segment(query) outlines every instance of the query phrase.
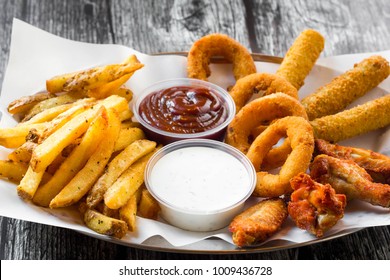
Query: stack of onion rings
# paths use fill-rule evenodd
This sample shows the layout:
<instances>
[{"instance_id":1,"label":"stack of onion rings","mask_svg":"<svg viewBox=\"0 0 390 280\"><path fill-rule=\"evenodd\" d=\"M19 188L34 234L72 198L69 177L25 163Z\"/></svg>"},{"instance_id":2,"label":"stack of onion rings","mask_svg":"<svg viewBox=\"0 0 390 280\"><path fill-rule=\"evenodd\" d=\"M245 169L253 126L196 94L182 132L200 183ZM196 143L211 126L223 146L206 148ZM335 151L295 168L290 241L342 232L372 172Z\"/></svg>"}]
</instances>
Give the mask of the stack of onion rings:
<instances>
[{"instance_id":1,"label":"stack of onion rings","mask_svg":"<svg viewBox=\"0 0 390 280\"><path fill-rule=\"evenodd\" d=\"M278 120L273 123L268 127L257 137L250 147L247 156L251 161L257 171L257 182L255 190L253 194L262 197L276 197L291 193L292 189L290 185L290 179L302 172L306 172L311 160L314 149L314 138L312 126L305 118L293 116L289 116ZM281 168L280 172L276 175L263 171L259 171L262 162L268 153L272 148L282 137L288 137L292 150Z\"/></svg>"},{"instance_id":2,"label":"stack of onion rings","mask_svg":"<svg viewBox=\"0 0 390 280\"><path fill-rule=\"evenodd\" d=\"M202 80L206 80L211 73L209 66L211 56L222 56L233 64L233 73L236 80L238 80L248 75L256 72L256 67L252 57L248 50L238 42L226 35L222 34L211 34L201 38L194 43L191 48L188 55L188 63L187 65L188 77Z\"/></svg>"},{"instance_id":3,"label":"stack of onion rings","mask_svg":"<svg viewBox=\"0 0 390 280\"><path fill-rule=\"evenodd\" d=\"M250 100L254 93L263 93L263 97L264 96L278 92L282 92L298 100L298 92L296 88L283 78L273 74L265 73L254 73L238 80L234 86L230 91L230 95L231 95L235 103L236 107L236 112L239 112L242 107Z\"/></svg>"},{"instance_id":4,"label":"stack of onion rings","mask_svg":"<svg viewBox=\"0 0 390 280\"><path fill-rule=\"evenodd\" d=\"M233 120L228 127L225 142L235 147L244 153L247 153L252 141L258 135L253 135L253 131L259 130L257 127L267 125L273 121L288 116L300 116L307 120L307 115L305 110L298 100L283 93L279 92L256 99L246 105L238 112Z\"/></svg>"}]
</instances>

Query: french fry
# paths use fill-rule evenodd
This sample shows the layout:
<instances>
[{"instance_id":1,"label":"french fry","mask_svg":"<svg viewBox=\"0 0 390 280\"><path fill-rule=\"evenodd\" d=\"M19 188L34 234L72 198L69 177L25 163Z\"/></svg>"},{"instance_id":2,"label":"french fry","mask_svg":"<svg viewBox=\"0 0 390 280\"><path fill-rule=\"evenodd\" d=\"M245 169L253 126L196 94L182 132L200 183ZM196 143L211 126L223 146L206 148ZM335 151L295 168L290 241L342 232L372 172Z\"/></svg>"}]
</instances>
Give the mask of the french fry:
<instances>
[{"instance_id":1,"label":"french fry","mask_svg":"<svg viewBox=\"0 0 390 280\"><path fill-rule=\"evenodd\" d=\"M104 195L104 201L107 206L112 209L118 209L126 204L130 198L138 189L142 185L144 181L144 173L147 162L154 153L153 151L147 155L143 157L127 169L114 183L111 187L109 187Z\"/></svg>"},{"instance_id":2,"label":"french fry","mask_svg":"<svg viewBox=\"0 0 390 280\"><path fill-rule=\"evenodd\" d=\"M65 94L64 94L46 99L46 100L41 101L35 105L34 106L34 107L29 110L23 119L22 122L28 121L29 120L36 115L48 109L62 105L75 102L84 96L82 92L70 92Z\"/></svg>"},{"instance_id":3,"label":"french fry","mask_svg":"<svg viewBox=\"0 0 390 280\"><path fill-rule=\"evenodd\" d=\"M129 89L124 87L121 87L117 89L111 94L116 95L123 97L129 102L132 100L133 96L133 92Z\"/></svg>"},{"instance_id":4,"label":"french fry","mask_svg":"<svg viewBox=\"0 0 390 280\"><path fill-rule=\"evenodd\" d=\"M108 110L108 128L103 138L98 147L91 156L85 165L65 187L60 192L50 203L50 208L66 207L80 200L90 189L103 172L113 152L114 146L120 130L120 121L119 117L114 110Z\"/></svg>"},{"instance_id":5,"label":"french fry","mask_svg":"<svg viewBox=\"0 0 390 280\"><path fill-rule=\"evenodd\" d=\"M127 128L121 129L117 140L115 144L114 151L119 151L124 149L136 140L145 139L145 135L143 131L139 128L135 127L131 127Z\"/></svg>"},{"instance_id":6,"label":"french fry","mask_svg":"<svg viewBox=\"0 0 390 280\"><path fill-rule=\"evenodd\" d=\"M27 164L28 164L31 158L33 150L34 150L37 145L38 144L28 141L27 141L17 148L12 152L8 155L8 159L13 161L16 162Z\"/></svg>"},{"instance_id":7,"label":"french fry","mask_svg":"<svg viewBox=\"0 0 390 280\"><path fill-rule=\"evenodd\" d=\"M84 216L84 221L88 228L92 229L94 231L104 235L113 236L117 238L121 238L125 236L128 230L126 222L106 216L96 211L90 209L86 209Z\"/></svg>"},{"instance_id":8,"label":"french fry","mask_svg":"<svg viewBox=\"0 0 390 280\"><path fill-rule=\"evenodd\" d=\"M62 113L66 111L72 107L72 104L63 104L65 105L60 105L43 111L35 115L27 121L19 123L17 126L24 126L29 124L42 123L50 121Z\"/></svg>"},{"instance_id":9,"label":"french fry","mask_svg":"<svg viewBox=\"0 0 390 280\"><path fill-rule=\"evenodd\" d=\"M134 73L130 73L130 74L125 75L113 81L96 88L89 90L87 93L88 96L100 99L108 97L110 95L115 94L119 95L124 93L127 94L127 92L119 91L118 91L121 86L128 81L133 74ZM117 94L117 92L119 93L121 94Z\"/></svg>"},{"instance_id":10,"label":"french fry","mask_svg":"<svg viewBox=\"0 0 390 280\"><path fill-rule=\"evenodd\" d=\"M138 209L137 214L142 217L156 220L160 211L160 207L158 203L145 187L144 189L143 187L141 194L140 200L138 204Z\"/></svg>"},{"instance_id":11,"label":"french fry","mask_svg":"<svg viewBox=\"0 0 390 280\"><path fill-rule=\"evenodd\" d=\"M39 172L36 172L29 166L26 173L20 182L17 188L17 192L19 196L26 200L31 200L33 197L40 183L45 172L44 170Z\"/></svg>"},{"instance_id":12,"label":"french fry","mask_svg":"<svg viewBox=\"0 0 390 280\"><path fill-rule=\"evenodd\" d=\"M27 96L22 97L16 100L15 100L9 104L7 109L9 113L13 114L24 113L29 110L35 105L41 101L50 98L54 96L54 95L48 92L40 92L33 95Z\"/></svg>"},{"instance_id":13,"label":"french fry","mask_svg":"<svg viewBox=\"0 0 390 280\"><path fill-rule=\"evenodd\" d=\"M22 163L16 162L9 160L0 160L0 177L7 178L11 181L14 182L19 183L22 179L28 168L28 165Z\"/></svg>"},{"instance_id":14,"label":"french fry","mask_svg":"<svg viewBox=\"0 0 390 280\"><path fill-rule=\"evenodd\" d=\"M39 133L43 131L47 126L47 123L39 123L37 124L30 124L23 126L18 126L10 128L1 128L0 131L0 145L1 145L7 148L16 148L23 144L26 140L26 136L29 134L30 130L35 129Z\"/></svg>"},{"instance_id":15,"label":"french fry","mask_svg":"<svg viewBox=\"0 0 390 280\"><path fill-rule=\"evenodd\" d=\"M120 113L120 117L121 121L126 121L131 119L134 115L132 111L128 108L128 109L123 111Z\"/></svg>"},{"instance_id":16,"label":"french fry","mask_svg":"<svg viewBox=\"0 0 390 280\"><path fill-rule=\"evenodd\" d=\"M30 164L34 171L38 172L44 170L66 146L70 144L84 133L87 129L91 121L96 115L100 107L103 106L107 108L107 110L112 109L118 112L128 109L127 101L123 98L113 95L97 103L101 106L95 106L76 116L59 129L45 139L41 144L37 146L33 153Z\"/></svg>"},{"instance_id":17,"label":"french fry","mask_svg":"<svg viewBox=\"0 0 390 280\"><path fill-rule=\"evenodd\" d=\"M123 129L131 127L136 127L141 129L143 127L139 124L141 123L135 122L134 122L131 120L125 120L127 121L123 121L121 124L121 129Z\"/></svg>"},{"instance_id":18,"label":"french fry","mask_svg":"<svg viewBox=\"0 0 390 280\"><path fill-rule=\"evenodd\" d=\"M71 153L59 167L51 179L45 184L39 187L33 199L34 203L45 207L49 206L50 202L63 188L67 184L71 181L71 180L82 168L95 151L104 135L108 126L107 111L103 106L97 114L94 120L92 121L90 126L82 138L80 144L75 147Z\"/></svg>"},{"instance_id":19,"label":"french fry","mask_svg":"<svg viewBox=\"0 0 390 280\"><path fill-rule=\"evenodd\" d=\"M59 115L48 124L47 128L42 132L40 141L41 140L46 139L46 138L60 128L74 117L85 111L91 107L95 104L95 99L90 98L86 98L72 104L75 106L64 112Z\"/></svg>"},{"instance_id":20,"label":"french fry","mask_svg":"<svg viewBox=\"0 0 390 280\"><path fill-rule=\"evenodd\" d=\"M105 172L99 179L92 188L90 192L87 197L87 204L90 208L94 208L97 204L103 200L104 195L109 187L116 181L119 177L124 172L135 162L139 159L148 154L152 152L156 148L156 143L152 141L146 140L137 140L131 144L114 158L109 164ZM120 207L115 208L109 207L116 210Z\"/></svg>"},{"instance_id":21,"label":"french fry","mask_svg":"<svg viewBox=\"0 0 390 280\"><path fill-rule=\"evenodd\" d=\"M120 64L113 64L101 67L97 67L82 71L77 72L72 74L67 74L59 76L54 77L46 82L46 86L48 91L54 93L61 91L86 91L94 89L102 86L134 72L139 69L144 65L135 60L128 62Z\"/></svg>"},{"instance_id":22,"label":"french fry","mask_svg":"<svg viewBox=\"0 0 390 280\"><path fill-rule=\"evenodd\" d=\"M119 218L127 223L128 229L128 230L132 232L136 230L136 223L137 205L140 199L141 195L141 189L138 189L134 195L130 197L126 204L119 209ZM106 207L109 209L111 208Z\"/></svg>"}]
</instances>

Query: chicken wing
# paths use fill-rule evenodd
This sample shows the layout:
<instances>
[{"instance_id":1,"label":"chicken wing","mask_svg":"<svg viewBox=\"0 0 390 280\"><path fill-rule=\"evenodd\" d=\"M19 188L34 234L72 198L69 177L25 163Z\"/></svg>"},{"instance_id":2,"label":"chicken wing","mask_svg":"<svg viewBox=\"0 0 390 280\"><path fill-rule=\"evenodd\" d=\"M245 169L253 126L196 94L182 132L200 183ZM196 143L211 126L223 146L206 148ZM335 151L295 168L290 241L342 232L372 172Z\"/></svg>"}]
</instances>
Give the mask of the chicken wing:
<instances>
[{"instance_id":1,"label":"chicken wing","mask_svg":"<svg viewBox=\"0 0 390 280\"><path fill-rule=\"evenodd\" d=\"M321 184L312 180L310 176L304 173L300 173L291 180L291 187L295 190L291 195L291 199L288 205L288 212L291 217L299 228L305 229L318 237L323 236L324 232L328 230L336 224L344 215L344 209L346 205L346 196L342 194L336 194L335 190L328 184Z\"/></svg>"},{"instance_id":2,"label":"chicken wing","mask_svg":"<svg viewBox=\"0 0 390 280\"><path fill-rule=\"evenodd\" d=\"M375 182L390 184L390 158L388 156L365 149L352 147L341 146L337 144L332 144L324 140L318 139L315 141L316 153L319 154L324 154L341 159L352 160L367 171L371 176Z\"/></svg>"},{"instance_id":3,"label":"chicken wing","mask_svg":"<svg viewBox=\"0 0 390 280\"><path fill-rule=\"evenodd\" d=\"M315 158L310 167L310 174L313 179L323 184L329 184L339 193L345 194L348 200L355 199L366 201L374 205L379 205L385 207L390 207L390 185L373 182L372 178L365 170L352 160L346 160L340 159L326 155L320 155Z\"/></svg>"},{"instance_id":4,"label":"chicken wing","mask_svg":"<svg viewBox=\"0 0 390 280\"><path fill-rule=\"evenodd\" d=\"M270 199L264 200L246 210L234 218L230 225L229 229L232 233L233 242L240 247L248 246L265 241L269 237L278 231L281 227L288 215L286 203L280 198Z\"/></svg>"}]
</instances>

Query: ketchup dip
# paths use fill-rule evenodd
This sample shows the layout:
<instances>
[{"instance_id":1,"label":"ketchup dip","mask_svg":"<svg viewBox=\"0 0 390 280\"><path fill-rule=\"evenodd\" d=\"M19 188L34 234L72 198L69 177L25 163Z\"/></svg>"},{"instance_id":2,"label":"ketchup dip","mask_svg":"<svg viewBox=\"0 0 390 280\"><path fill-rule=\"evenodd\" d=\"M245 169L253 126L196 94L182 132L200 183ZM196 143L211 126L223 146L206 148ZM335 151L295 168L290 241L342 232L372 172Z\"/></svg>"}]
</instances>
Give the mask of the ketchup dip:
<instances>
[{"instance_id":1,"label":"ketchup dip","mask_svg":"<svg viewBox=\"0 0 390 280\"><path fill-rule=\"evenodd\" d=\"M244 203L253 191L256 180L256 176L253 166L242 153L226 144L217 141L197 139L199 140L184 140L168 145L156 153L149 162L146 170L145 179L146 186L159 203L162 211L161 215L169 223L183 229L194 231L211 231L225 227L231 222L232 218L243 210Z\"/></svg>"},{"instance_id":2,"label":"ketchup dip","mask_svg":"<svg viewBox=\"0 0 390 280\"><path fill-rule=\"evenodd\" d=\"M134 115L144 128L145 132L149 138L159 143L166 144L176 141L186 139L202 138L218 140L222 141L224 137L227 126L235 115L235 107L234 102L228 93L221 88L209 82L185 78L170 80L159 82L145 89L136 100L134 108Z\"/></svg>"}]
</instances>

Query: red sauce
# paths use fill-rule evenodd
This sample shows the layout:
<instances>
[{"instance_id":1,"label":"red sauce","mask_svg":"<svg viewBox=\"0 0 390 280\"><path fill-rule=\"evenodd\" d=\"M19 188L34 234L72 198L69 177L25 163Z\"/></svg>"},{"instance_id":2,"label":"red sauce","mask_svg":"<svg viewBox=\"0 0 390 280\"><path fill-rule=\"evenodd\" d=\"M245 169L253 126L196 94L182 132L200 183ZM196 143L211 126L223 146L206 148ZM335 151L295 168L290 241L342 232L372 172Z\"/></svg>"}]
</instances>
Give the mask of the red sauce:
<instances>
[{"instance_id":1,"label":"red sauce","mask_svg":"<svg viewBox=\"0 0 390 280\"><path fill-rule=\"evenodd\" d=\"M139 107L139 114L143 120L153 127L169 132L185 134L190 133L197 133L212 129L223 123L228 118L228 106L224 100L216 93L209 89L200 87L178 86L160 90L152 93L142 100Z\"/></svg>"}]
</instances>

